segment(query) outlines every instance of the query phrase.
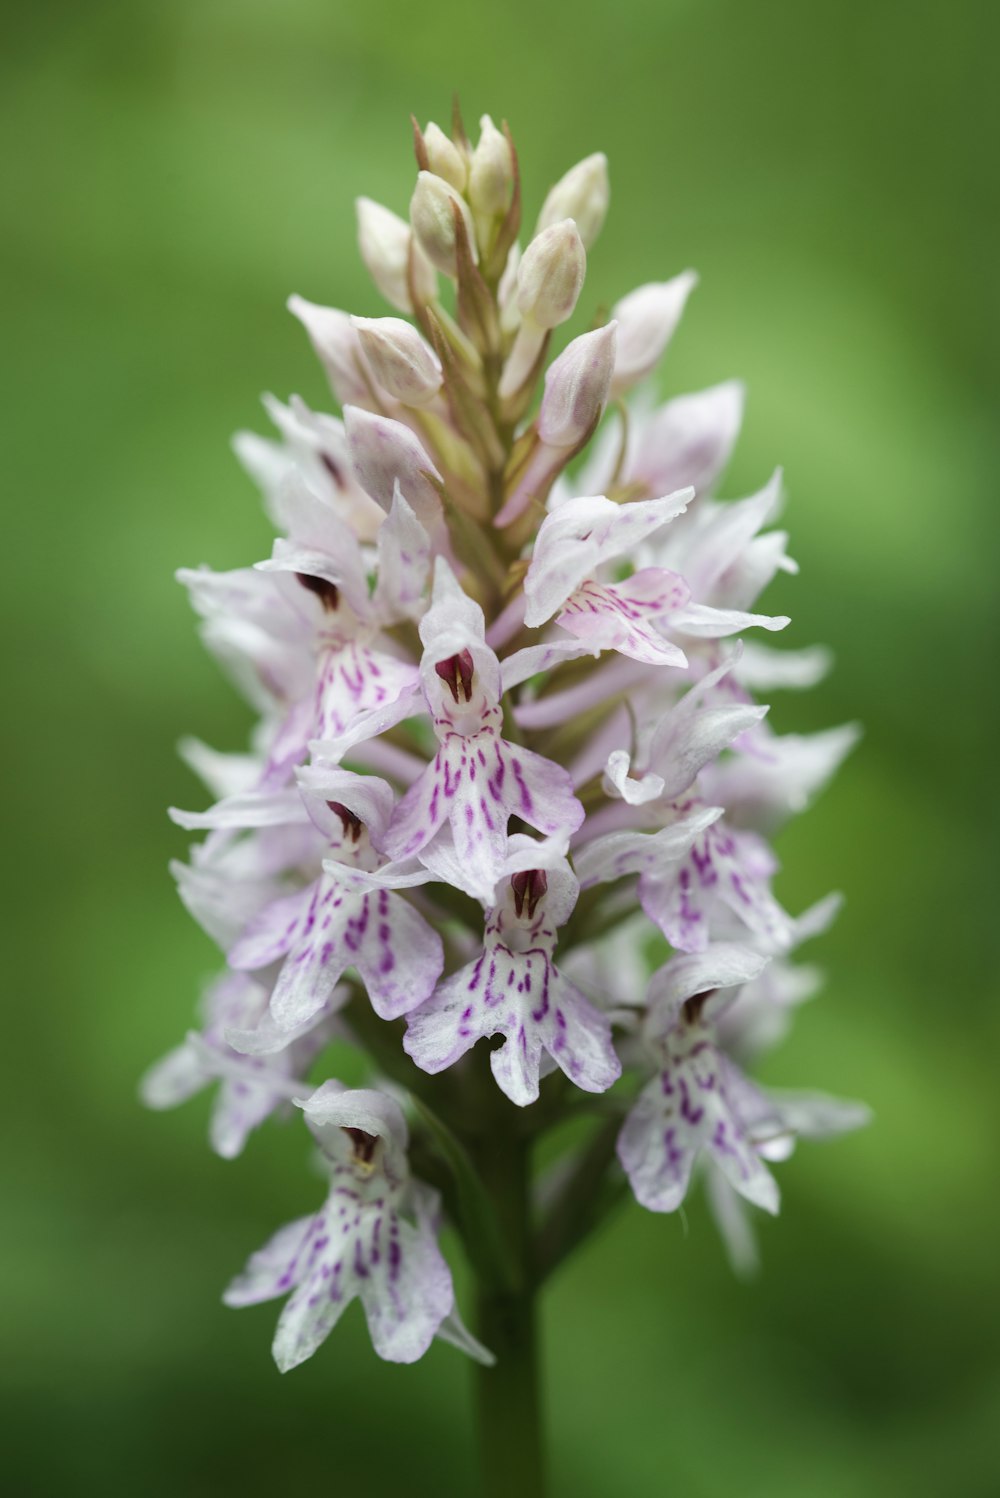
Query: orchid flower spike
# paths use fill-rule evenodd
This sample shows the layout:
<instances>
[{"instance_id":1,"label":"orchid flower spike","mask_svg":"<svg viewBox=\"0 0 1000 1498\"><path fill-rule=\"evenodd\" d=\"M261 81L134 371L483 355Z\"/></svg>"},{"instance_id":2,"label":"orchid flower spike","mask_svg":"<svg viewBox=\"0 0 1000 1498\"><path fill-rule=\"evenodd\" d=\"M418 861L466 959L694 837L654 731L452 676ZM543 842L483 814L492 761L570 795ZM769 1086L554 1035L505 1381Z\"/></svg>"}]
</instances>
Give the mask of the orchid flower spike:
<instances>
[{"instance_id":1,"label":"orchid flower spike","mask_svg":"<svg viewBox=\"0 0 1000 1498\"><path fill-rule=\"evenodd\" d=\"M673 1213L701 1183L736 1270L756 1262L752 1214L780 1207L774 1168L799 1141L843 1133L867 1121L864 1107L819 1093L770 1091L750 1075L820 985L820 968L798 956L834 919L839 895L790 911L777 897L772 833L814 800L859 739L854 724L801 735L774 727L766 696L819 683L831 659L820 646L785 650L758 643L785 629L795 563L783 524L780 469L740 499L724 497L724 476L743 422L744 388L723 366L706 390L650 389L697 280L649 262L649 280L604 311L585 302L585 274L610 206L606 157L588 154L547 191L537 220L522 217L546 186L523 167L509 129L484 114L471 140L456 106L450 127L412 127L417 166L406 218L364 196L357 203L360 257L392 314L359 316L293 295L288 304L317 356L339 411L265 396L274 434L239 433L233 444L276 532L269 553L229 571L181 571L205 643L256 715L249 743L222 751L187 740L184 759L205 784L204 801L170 815L195 845L170 864L182 902L222 954L192 1028L143 1077L144 1101L163 1110L210 1090L209 1144L223 1159L253 1155L260 1132L302 1118L318 1151L326 1190L257 1251L224 1293L231 1307L282 1300L272 1354L283 1372L315 1355L354 1300L380 1358L409 1364L442 1339L488 1367L483 1392L506 1412L533 1390L530 1297L627 1189L641 1209ZM534 1458L505 1417L488 1452L493 1493L521 1492ZM449 1256L464 1255L479 1307L473 1335L459 1318Z\"/></svg>"}]
</instances>

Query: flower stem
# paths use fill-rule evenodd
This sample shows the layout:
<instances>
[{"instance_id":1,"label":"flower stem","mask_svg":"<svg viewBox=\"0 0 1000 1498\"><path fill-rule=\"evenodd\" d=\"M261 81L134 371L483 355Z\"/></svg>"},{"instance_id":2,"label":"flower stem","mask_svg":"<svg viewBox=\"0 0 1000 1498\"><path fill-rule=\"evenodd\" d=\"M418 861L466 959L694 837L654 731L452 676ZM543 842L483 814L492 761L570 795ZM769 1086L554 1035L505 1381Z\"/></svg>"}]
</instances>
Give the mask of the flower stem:
<instances>
[{"instance_id":1,"label":"flower stem","mask_svg":"<svg viewBox=\"0 0 1000 1498\"><path fill-rule=\"evenodd\" d=\"M498 1129L489 1142L482 1141L476 1160L492 1199L511 1254L519 1270L516 1285L481 1283L478 1300L478 1335L498 1359L494 1367L476 1369L483 1498L544 1498L546 1490L537 1314L531 1258L530 1187L530 1143L512 1136L512 1131Z\"/></svg>"}]
</instances>

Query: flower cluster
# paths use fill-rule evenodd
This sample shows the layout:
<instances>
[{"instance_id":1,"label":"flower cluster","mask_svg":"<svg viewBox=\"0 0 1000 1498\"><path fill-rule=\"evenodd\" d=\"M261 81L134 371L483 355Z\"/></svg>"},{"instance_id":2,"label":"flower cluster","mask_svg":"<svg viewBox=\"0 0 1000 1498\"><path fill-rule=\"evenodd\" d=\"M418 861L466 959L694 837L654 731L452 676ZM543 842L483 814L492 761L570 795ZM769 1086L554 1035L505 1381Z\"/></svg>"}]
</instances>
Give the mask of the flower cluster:
<instances>
[{"instance_id":1,"label":"flower cluster","mask_svg":"<svg viewBox=\"0 0 1000 1498\"><path fill-rule=\"evenodd\" d=\"M182 901L223 951L225 971L206 991L202 1026L146 1076L145 1099L160 1108L216 1085L210 1141L229 1158L268 1117L300 1110L318 1145L330 1185L319 1211L280 1229L225 1292L231 1306L287 1296L273 1349L282 1370L312 1355L352 1298L360 1299L379 1356L411 1362L439 1335L488 1360L459 1318L437 1231L449 1217L477 1262L492 1204L477 1163L577 1112L612 1125L603 1175L627 1177L638 1203L655 1212L676 1211L698 1174L737 1265L754 1254L745 1202L775 1213L779 1190L770 1169L796 1142L856 1126L865 1110L821 1096L765 1092L743 1068L778 1037L817 979L792 953L833 918L835 898L794 917L775 898L770 834L821 788L855 740L850 727L805 737L774 734L757 694L817 682L827 663L822 650L779 651L758 642L790 621L753 610L776 572L794 572L783 530L770 528L782 498L777 474L747 499L714 497L741 424L742 388L734 381L660 404L633 391L657 368L696 281L690 271L637 289L547 363L555 333L573 316L609 200L606 158L588 156L551 188L522 253L520 172L511 136L485 116L474 147L461 127L415 129L418 174L407 221L368 199L358 201L359 249L378 290L400 316L358 317L293 296L289 303L324 366L341 417L267 398L278 441L241 433L235 443L279 533L270 558L231 572L182 571L205 641L260 715L249 754L222 754L189 742L185 756L216 799L209 811L171 813L180 826L207 834L175 873ZM362 1053L369 1086L310 1079L333 1040Z\"/></svg>"}]
</instances>

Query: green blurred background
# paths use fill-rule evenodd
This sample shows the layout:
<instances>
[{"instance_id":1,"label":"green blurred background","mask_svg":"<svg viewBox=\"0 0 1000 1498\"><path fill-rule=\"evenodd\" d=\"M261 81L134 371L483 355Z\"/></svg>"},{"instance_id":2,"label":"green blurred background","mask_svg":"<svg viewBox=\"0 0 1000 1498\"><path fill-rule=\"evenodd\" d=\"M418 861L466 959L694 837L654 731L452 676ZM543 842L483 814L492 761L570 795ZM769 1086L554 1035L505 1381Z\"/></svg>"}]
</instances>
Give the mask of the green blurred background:
<instances>
[{"instance_id":1,"label":"green blurred background","mask_svg":"<svg viewBox=\"0 0 1000 1498\"><path fill-rule=\"evenodd\" d=\"M2 96L7 185L0 199L8 561L2 604L8 652L6 1137L11 1147L3 1192L6 1349L1 1363L4 1489L12 1494L258 1495L293 1487L372 1495L474 1493L467 1368L440 1345L413 1370L378 1364L355 1312L312 1364L281 1380L268 1360L274 1307L234 1314L219 1305L220 1288L275 1225L309 1208L317 1191L302 1133L270 1128L232 1165L207 1152L205 1099L169 1116L145 1115L136 1102L137 1075L183 1033L212 949L177 903L164 865L186 845L163 808L202 802L172 746L186 731L239 748L250 719L199 647L174 566L246 564L270 544L254 493L227 451L233 428L265 425L255 399L262 387L322 402L324 386L299 328L282 308L289 292L376 315L382 308L354 255L352 198L362 192L405 211L411 180L408 113L445 122L455 85L469 115L508 116L520 144L530 207L565 166L596 148L610 155L614 210L590 262L590 303L694 264L703 278L662 374L666 393L741 374L750 384L746 429L725 491L744 493L784 462L798 579L783 581L768 601L794 615L788 644L831 643L837 673L813 695L780 698L774 720L788 730L860 718L867 737L818 807L783 836L779 892L794 911L835 886L850 897L838 927L813 950L831 982L766 1069L770 1080L868 1098L878 1125L833 1146L805 1148L782 1170L784 1216L763 1229L764 1272L751 1286L733 1280L700 1200L684 1222L627 1211L559 1277L545 1308L557 1494L762 1498L993 1496L999 1489L996 948L986 921L995 857L987 839L994 510L998 453L990 372L997 345L996 7L894 0L618 0L617 4L274 0L40 3L5 7Z\"/></svg>"}]
</instances>

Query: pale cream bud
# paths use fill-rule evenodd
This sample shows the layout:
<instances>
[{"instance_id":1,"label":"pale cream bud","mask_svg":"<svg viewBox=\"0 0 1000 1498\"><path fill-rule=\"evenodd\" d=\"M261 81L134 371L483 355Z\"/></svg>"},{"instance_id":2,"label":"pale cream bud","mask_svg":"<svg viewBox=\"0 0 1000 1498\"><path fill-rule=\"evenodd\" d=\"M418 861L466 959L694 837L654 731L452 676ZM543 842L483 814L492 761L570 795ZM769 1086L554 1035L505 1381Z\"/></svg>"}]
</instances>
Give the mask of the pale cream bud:
<instances>
[{"instance_id":1,"label":"pale cream bud","mask_svg":"<svg viewBox=\"0 0 1000 1498\"><path fill-rule=\"evenodd\" d=\"M515 242L509 251L506 263L498 284L497 297L500 314L500 329L506 334L515 333L520 323L520 314L517 304L517 274L521 257L520 243Z\"/></svg>"},{"instance_id":2,"label":"pale cream bud","mask_svg":"<svg viewBox=\"0 0 1000 1498\"><path fill-rule=\"evenodd\" d=\"M436 123L430 122L423 133L423 139L431 172L445 180L459 193L464 192L468 174L465 158L453 142Z\"/></svg>"},{"instance_id":3,"label":"pale cream bud","mask_svg":"<svg viewBox=\"0 0 1000 1498\"><path fill-rule=\"evenodd\" d=\"M513 187L513 160L509 143L503 133L497 129L487 113L480 121L481 135L473 153L469 174L469 199L474 212L483 218L498 217L507 211Z\"/></svg>"},{"instance_id":4,"label":"pale cream bud","mask_svg":"<svg viewBox=\"0 0 1000 1498\"><path fill-rule=\"evenodd\" d=\"M542 208L538 224L538 232L564 219L571 218L575 221L585 248L589 249L596 239L603 225L608 209L610 193L606 156L602 153L595 153L576 164L550 189Z\"/></svg>"},{"instance_id":5,"label":"pale cream bud","mask_svg":"<svg viewBox=\"0 0 1000 1498\"><path fill-rule=\"evenodd\" d=\"M356 199L359 250L365 265L381 294L401 312L413 311L409 290L408 267L412 237L410 226L392 211L366 197ZM437 294L436 273L418 244L414 244L414 278L417 294L422 302L435 299Z\"/></svg>"},{"instance_id":6,"label":"pale cream bud","mask_svg":"<svg viewBox=\"0 0 1000 1498\"><path fill-rule=\"evenodd\" d=\"M468 207L464 200L446 180L428 171L420 171L410 207L411 222L417 239L433 265L447 275L454 277L456 273L455 220L455 204L465 222L473 260L477 258L475 234Z\"/></svg>"},{"instance_id":7,"label":"pale cream bud","mask_svg":"<svg viewBox=\"0 0 1000 1498\"><path fill-rule=\"evenodd\" d=\"M583 440L599 418L606 402L614 368L617 324L612 323L574 339L550 366L545 376L545 387L538 420L538 432L543 442L551 447L568 448Z\"/></svg>"},{"instance_id":8,"label":"pale cream bud","mask_svg":"<svg viewBox=\"0 0 1000 1498\"><path fill-rule=\"evenodd\" d=\"M541 329L551 329L566 321L572 314L582 288L586 267L586 253L575 223L569 218L545 229L533 239L523 254L517 273L517 303L523 318Z\"/></svg>"},{"instance_id":9,"label":"pale cream bud","mask_svg":"<svg viewBox=\"0 0 1000 1498\"><path fill-rule=\"evenodd\" d=\"M391 317L373 319L353 316L351 322L377 381L389 394L408 406L422 406L430 403L442 386L441 367L436 355L412 325L402 319Z\"/></svg>"}]
</instances>

